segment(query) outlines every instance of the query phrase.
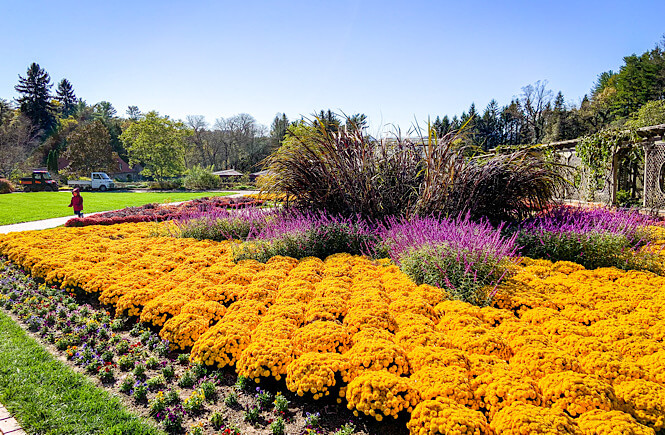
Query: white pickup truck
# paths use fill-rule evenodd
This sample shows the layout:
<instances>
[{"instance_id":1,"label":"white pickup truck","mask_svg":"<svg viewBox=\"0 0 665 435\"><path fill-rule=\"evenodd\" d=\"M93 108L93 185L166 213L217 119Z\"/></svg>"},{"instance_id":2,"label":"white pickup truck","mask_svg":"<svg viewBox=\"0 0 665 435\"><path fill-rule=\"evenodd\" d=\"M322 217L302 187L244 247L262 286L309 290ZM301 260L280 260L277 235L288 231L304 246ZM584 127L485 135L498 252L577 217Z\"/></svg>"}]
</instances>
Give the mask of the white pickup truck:
<instances>
[{"instance_id":1,"label":"white pickup truck","mask_svg":"<svg viewBox=\"0 0 665 435\"><path fill-rule=\"evenodd\" d=\"M86 180L76 180L66 182L70 186L77 187L82 190L97 190L104 191L115 188L115 185L113 181L105 172L92 172L90 181Z\"/></svg>"}]
</instances>

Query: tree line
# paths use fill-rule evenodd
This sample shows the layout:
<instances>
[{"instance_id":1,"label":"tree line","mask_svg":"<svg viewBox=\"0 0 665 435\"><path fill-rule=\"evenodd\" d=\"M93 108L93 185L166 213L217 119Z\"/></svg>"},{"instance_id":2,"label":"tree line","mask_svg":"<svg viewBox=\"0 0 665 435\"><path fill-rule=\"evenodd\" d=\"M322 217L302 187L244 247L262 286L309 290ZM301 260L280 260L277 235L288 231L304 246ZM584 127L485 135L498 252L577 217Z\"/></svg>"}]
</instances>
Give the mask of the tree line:
<instances>
[{"instance_id":1,"label":"tree line","mask_svg":"<svg viewBox=\"0 0 665 435\"><path fill-rule=\"evenodd\" d=\"M492 149L500 145L516 145L546 143L567 140L593 134L608 128L621 128L625 126L641 126L665 123L665 36L662 42L653 49L638 55L634 54L624 57L623 64L617 72L609 71L601 73L587 95L578 104L567 101L562 92L555 93L547 87L547 81L540 81L522 88L520 95L504 106L500 106L493 98L484 110L479 111L474 104L459 116L438 116L432 124L439 135L465 127L468 142L484 150Z\"/></svg>"},{"instance_id":2,"label":"tree line","mask_svg":"<svg viewBox=\"0 0 665 435\"><path fill-rule=\"evenodd\" d=\"M13 102L0 98L0 177L18 176L34 167L44 166L53 171L61 170L68 175L84 175L97 170L116 172L118 156L133 165L138 163L145 168L143 174L149 177L162 178L178 176L195 166L217 169L235 168L245 172L258 170L258 165L282 140L290 123L285 114L277 114L270 129L258 123L251 115L243 113L226 118L219 118L211 125L201 116L189 116L183 121L171 119L154 111L142 113L137 106L128 106L124 116L120 116L110 102L102 101L91 105L76 95L72 83L64 77L58 84L54 95L50 76L39 64L33 63L28 68L25 76L20 75L16 89L18 96ZM65 157L70 164L65 168L57 168L58 157Z\"/></svg>"},{"instance_id":3,"label":"tree line","mask_svg":"<svg viewBox=\"0 0 665 435\"><path fill-rule=\"evenodd\" d=\"M115 171L118 156L133 165L142 164L146 176L160 178L179 176L194 167L218 170L232 168L245 172L260 170L259 163L279 146L291 127L303 123L302 119L291 121L284 114L278 113L269 127L261 125L251 115L243 113L209 123L203 116L187 116L185 120L175 120L154 111L144 113L136 106L129 106L121 116L108 100L90 104L76 95L73 84L65 78L59 81L53 94L50 75L39 65L33 62L15 86L18 96L12 101L0 98L0 177L17 176L33 167L44 166L73 175L82 175L95 170ZM520 95L503 107L493 98L482 112L473 104L459 116L437 116L432 126L440 136L463 128L466 143L487 150L503 145L518 145L553 142L590 135L608 129L665 123L665 37L661 44L643 54L626 56L620 70L601 73L588 94L577 104L568 102L560 91L555 94L544 80L522 87ZM349 123L364 127L368 125L364 114L349 115L344 121L329 109L314 114L314 123L333 131ZM62 156L70 162L68 168L58 168L57 160Z\"/></svg>"}]
</instances>

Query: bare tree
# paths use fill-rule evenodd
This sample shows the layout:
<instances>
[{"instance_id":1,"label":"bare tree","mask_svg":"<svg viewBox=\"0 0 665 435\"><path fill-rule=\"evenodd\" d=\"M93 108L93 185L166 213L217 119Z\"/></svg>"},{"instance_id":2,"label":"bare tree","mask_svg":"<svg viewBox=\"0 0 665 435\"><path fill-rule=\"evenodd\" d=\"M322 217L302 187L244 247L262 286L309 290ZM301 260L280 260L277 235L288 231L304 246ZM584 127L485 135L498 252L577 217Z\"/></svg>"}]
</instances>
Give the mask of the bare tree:
<instances>
[{"instance_id":1,"label":"bare tree","mask_svg":"<svg viewBox=\"0 0 665 435\"><path fill-rule=\"evenodd\" d=\"M215 122L214 126L215 132L213 142L215 146L215 164L224 169L228 168L231 156L235 154L232 130L230 119L218 118Z\"/></svg>"},{"instance_id":2,"label":"bare tree","mask_svg":"<svg viewBox=\"0 0 665 435\"><path fill-rule=\"evenodd\" d=\"M5 177L10 177L28 158L37 148L39 144L39 129L24 115L17 114L0 125L0 176Z\"/></svg>"},{"instance_id":3,"label":"bare tree","mask_svg":"<svg viewBox=\"0 0 665 435\"><path fill-rule=\"evenodd\" d=\"M532 85L528 85L522 88L522 93L520 97L521 104L524 111L525 119L531 137L529 142L536 143L542 140L545 132L545 124L547 113L550 109L550 104L553 97L553 92L547 89L547 80L539 81Z\"/></svg>"},{"instance_id":4,"label":"bare tree","mask_svg":"<svg viewBox=\"0 0 665 435\"><path fill-rule=\"evenodd\" d=\"M203 166L207 167L214 164L214 162L210 162L208 157L207 147L208 147L206 135L208 126L204 116L198 115L188 115L186 118L185 125L191 129L193 133L188 139L190 145L190 149L186 154L186 165L188 167L193 159ZM187 158L187 155L192 155L194 158Z\"/></svg>"}]
</instances>

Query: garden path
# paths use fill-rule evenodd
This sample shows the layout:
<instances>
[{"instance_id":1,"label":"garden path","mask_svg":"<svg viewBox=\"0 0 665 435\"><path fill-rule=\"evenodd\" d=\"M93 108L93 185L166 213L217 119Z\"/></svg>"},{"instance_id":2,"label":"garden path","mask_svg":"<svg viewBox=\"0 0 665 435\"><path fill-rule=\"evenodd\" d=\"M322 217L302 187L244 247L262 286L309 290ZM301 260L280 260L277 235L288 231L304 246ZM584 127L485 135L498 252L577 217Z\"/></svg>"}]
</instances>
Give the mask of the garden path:
<instances>
[{"instance_id":1,"label":"garden path","mask_svg":"<svg viewBox=\"0 0 665 435\"><path fill-rule=\"evenodd\" d=\"M0 403L0 435L25 435L26 433L21 427L18 423L4 407Z\"/></svg>"},{"instance_id":2,"label":"garden path","mask_svg":"<svg viewBox=\"0 0 665 435\"><path fill-rule=\"evenodd\" d=\"M0 226L0 234L4 234L12 232L26 231L39 230L53 228L63 225L70 219L74 217L70 215L68 216L21 223ZM243 196L258 193L258 191L234 191L234 193L226 197L230 198ZM104 212L93 213L85 214L85 216L92 216L101 213L106 213ZM167 205L176 205L183 202L175 202L174 203L170 203Z\"/></svg>"}]
</instances>

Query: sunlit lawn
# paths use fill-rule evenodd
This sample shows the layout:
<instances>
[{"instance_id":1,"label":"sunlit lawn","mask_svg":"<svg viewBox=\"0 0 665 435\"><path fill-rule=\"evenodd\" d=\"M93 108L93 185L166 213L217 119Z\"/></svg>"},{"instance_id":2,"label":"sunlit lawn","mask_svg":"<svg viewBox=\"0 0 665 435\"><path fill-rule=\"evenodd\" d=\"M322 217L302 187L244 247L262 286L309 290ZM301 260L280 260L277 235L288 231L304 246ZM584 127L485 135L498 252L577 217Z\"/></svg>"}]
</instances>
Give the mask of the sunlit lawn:
<instances>
[{"instance_id":1,"label":"sunlit lawn","mask_svg":"<svg viewBox=\"0 0 665 435\"><path fill-rule=\"evenodd\" d=\"M4 225L65 216L73 215L73 209L68 207L71 196L71 192L32 192L0 195L0 225ZM182 201L209 196L224 196L230 194L226 192L81 192L84 200L84 214L93 212L119 209L130 206L138 206L150 203L164 203Z\"/></svg>"}]
</instances>

